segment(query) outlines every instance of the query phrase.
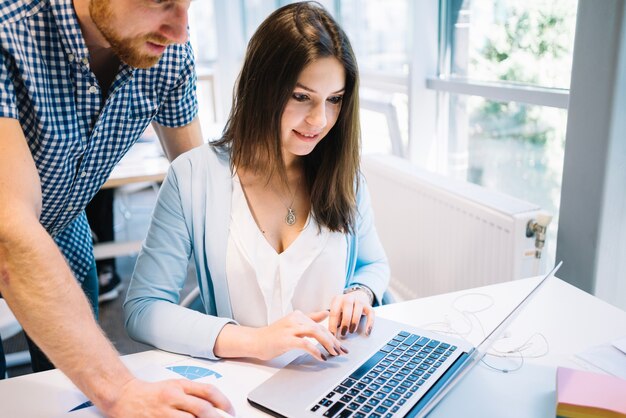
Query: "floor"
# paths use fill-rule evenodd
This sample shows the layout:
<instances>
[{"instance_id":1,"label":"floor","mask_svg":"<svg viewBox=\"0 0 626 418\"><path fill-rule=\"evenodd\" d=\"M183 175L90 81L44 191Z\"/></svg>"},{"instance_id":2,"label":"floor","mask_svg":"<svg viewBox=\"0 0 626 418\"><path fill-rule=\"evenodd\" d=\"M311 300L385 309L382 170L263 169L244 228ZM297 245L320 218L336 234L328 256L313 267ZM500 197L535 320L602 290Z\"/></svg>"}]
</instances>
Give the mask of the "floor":
<instances>
[{"instance_id":1,"label":"floor","mask_svg":"<svg viewBox=\"0 0 626 418\"><path fill-rule=\"evenodd\" d=\"M148 227L152 208L156 199L156 188L148 184L141 186L135 185L117 190L114 211L116 240L144 239ZM120 354L128 354L147 350L152 347L133 341L129 338L124 327L122 307L126 291L135 263L136 255L117 257L116 262L117 271L121 278L123 286L120 297L114 300L100 304L99 323ZM5 352L10 353L28 349L22 333L4 341ZM13 377L31 373L30 365L8 369L8 376ZM195 278L191 274L182 292L183 296L194 287Z\"/></svg>"}]
</instances>

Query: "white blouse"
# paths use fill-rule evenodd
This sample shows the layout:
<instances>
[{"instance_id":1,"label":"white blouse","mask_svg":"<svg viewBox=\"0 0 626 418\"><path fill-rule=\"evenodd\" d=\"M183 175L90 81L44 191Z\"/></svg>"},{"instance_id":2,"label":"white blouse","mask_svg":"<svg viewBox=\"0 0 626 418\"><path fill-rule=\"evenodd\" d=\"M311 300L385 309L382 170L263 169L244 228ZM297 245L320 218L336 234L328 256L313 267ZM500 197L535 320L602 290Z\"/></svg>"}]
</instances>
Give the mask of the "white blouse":
<instances>
[{"instance_id":1,"label":"white blouse","mask_svg":"<svg viewBox=\"0 0 626 418\"><path fill-rule=\"evenodd\" d=\"M283 317L294 310L300 310L306 313L328 309L334 296L342 293L345 284L347 253L347 240L344 234L321 228L321 234L316 223L312 217L308 218L304 228L295 240L280 254L271 246L257 225L249 208L238 177L234 175L233 182L231 220L227 251L226 273L233 315L233 319L242 325L256 327L266 326Z\"/></svg>"}]
</instances>

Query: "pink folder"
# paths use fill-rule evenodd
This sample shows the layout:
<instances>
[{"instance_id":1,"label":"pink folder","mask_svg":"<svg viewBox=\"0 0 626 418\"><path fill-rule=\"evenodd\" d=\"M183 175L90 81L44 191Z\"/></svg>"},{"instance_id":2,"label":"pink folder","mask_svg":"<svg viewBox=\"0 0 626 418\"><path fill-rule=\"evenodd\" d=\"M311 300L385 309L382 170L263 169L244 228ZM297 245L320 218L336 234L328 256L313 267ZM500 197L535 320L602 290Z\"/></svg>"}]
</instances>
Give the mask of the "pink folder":
<instances>
[{"instance_id":1,"label":"pink folder","mask_svg":"<svg viewBox=\"0 0 626 418\"><path fill-rule=\"evenodd\" d=\"M626 418L626 381L613 376L559 367L557 371L557 406L556 413L557 417L576 418L606 417L613 418Z\"/></svg>"}]
</instances>

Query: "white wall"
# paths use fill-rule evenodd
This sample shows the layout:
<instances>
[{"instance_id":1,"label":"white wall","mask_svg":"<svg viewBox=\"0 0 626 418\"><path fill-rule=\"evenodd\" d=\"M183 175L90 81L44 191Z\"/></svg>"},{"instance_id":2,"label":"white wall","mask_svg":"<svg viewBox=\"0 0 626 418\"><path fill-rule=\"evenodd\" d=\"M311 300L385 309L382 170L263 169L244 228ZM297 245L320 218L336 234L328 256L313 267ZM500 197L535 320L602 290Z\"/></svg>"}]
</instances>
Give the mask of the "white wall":
<instances>
[{"instance_id":1,"label":"white wall","mask_svg":"<svg viewBox=\"0 0 626 418\"><path fill-rule=\"evenodd\" d=\"M603 197L603 202L601 215L600 242L597 249L598 265L596 269L596 295L626 310L626 9L622 2L621 35L619 39L617 74L615 85L615 96L612 109L612 121L605 174L606 192Z\"/></svg>"},{"instance_id":2,"label":"white wall","mask_svg":"<svg viewBox=\"0 0 626 418\"><path fill-rule=\"evenodd\" d=\"M559 277L626 310L626 78L626 11L623 0L579 0L565 151L559 230L556 259L564 261Z\"/></svg>"}]
</instances>

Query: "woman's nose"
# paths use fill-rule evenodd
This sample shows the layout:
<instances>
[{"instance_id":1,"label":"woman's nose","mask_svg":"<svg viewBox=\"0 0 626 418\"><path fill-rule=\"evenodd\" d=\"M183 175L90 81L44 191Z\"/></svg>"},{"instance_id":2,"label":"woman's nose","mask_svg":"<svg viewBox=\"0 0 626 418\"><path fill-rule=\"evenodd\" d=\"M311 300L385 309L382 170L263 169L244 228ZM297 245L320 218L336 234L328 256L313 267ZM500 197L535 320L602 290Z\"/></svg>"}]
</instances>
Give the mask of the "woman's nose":
<instances>
[{"instance_id":1,"label":"woman's nose","mask_svg":"<svg viewBox=\"0 0 626 418\"><path fill-rule=\"evenodd\" d=\"M325 102L317 105L313 107L307 116L306 121L309 125L320 130L324 128L327 124L326 109Z\"/></svg>"}]
</instances>

